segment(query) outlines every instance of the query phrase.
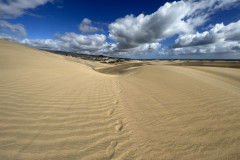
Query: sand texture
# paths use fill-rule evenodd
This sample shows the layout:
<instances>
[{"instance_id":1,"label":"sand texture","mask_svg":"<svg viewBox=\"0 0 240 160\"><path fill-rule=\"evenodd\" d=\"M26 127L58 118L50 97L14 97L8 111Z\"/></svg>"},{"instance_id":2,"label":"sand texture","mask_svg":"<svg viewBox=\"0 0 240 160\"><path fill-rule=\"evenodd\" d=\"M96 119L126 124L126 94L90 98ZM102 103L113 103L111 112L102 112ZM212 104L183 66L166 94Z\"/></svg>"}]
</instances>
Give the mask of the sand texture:
<instances>
[{"instance_id":1,"label":"sand texture","mask_svg":"<svg viewBox=\"0 0 240 160\"><path fill-rule=\"evenodd\" d=\"M240 69L236 68L189 65L179 66L167 61L131 61L118 64L105 64L56 55L3 40L0 40L0 160L36 160L59 159L102 160L197 160L240 160Z\"/></svg>"}]
</instances>

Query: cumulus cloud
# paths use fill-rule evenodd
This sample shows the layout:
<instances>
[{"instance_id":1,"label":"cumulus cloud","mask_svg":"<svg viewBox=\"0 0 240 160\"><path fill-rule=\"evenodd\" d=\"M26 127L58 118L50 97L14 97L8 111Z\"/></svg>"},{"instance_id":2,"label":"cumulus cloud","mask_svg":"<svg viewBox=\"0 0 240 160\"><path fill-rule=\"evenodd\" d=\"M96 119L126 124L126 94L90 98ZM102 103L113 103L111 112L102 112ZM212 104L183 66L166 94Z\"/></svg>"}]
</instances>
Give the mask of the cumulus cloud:
<instances>
[{"instance_id":1,"label":"cumulus cloud","mask_svg":"<svg viewBox=\"0 0 240 160\"><path fill-rule=\"evenodd\" d=\"M109 44L110 47L109 48L104 50L105 52L103 53L107 54L119 56L124 56L134 54L142 55L141 54L149 53L153 52L157 50L161 47L161 44L157 42L155 43L148 43L142 44L134 48L123 49L119 50L117 48L117 44Z\"/></svg>"},{"instance_id":2,"label":"cumulus cloud","mask_svg":"<svg viewBox=\"0 0 240 160\"><path fill-rule=\"evenodd\" d=\"M18 38L15 36L10 35L5 33L0 33L0 38L2 39L9 40L10 41L19 43L19 38Z\"/></svg>"},{"instance_id":3,"label":"cumulus cloud","mask_svg":"<svg viewBox=\"0 0 240 160\"><path fill-rule=\"evenodd\" d=\"M49 39L36 39L30 40L32 39L26 39L19 41L19 43L33 47L41 49L57 50L74 52L79 53L94 54L98 54L102 53L104 49L109 45L106 41L106 36L102 34L87 35L83 35L74 33L70 32L72 33L65 33L63 36L59 35L57 40Z\"/></svg>"},{"instance_id":4,"label":"cumulus cloud","mask_svg":"<svg viewBox=\"0 0 240 160\"><path fill-rule=\"evenodd\" d=\"M117 42L119 49L125 49L134 48L142 44L147 43L155 42L180 32L188 32L193 30L191 26L187 25L188 24L181 20L187 12L187 7L184 2L179 2L167 3L162 7L160 7L158 11L150 15L146 15L142 14L136 17L133 15L128 15L124 18L118 19L113 23L109 25L110 33L109 38Z\"/></svg>"},{"instance_id":5,"label":"cumulus cloud","mask_svg":"<svg viewBox=\"0 0 240 160\"><path fill-rule=\"evenodd\" d=\"M173 47L176 48L192 46L198 46L202 45L213 44L217 42L225 42L226 44L226 41L240 41L240 29L239 31L240 25L240 19L238 22L234 23L230 23L230 24L226 26L222 23L220 24L216 24L210 31L206 31L202 33L196 32L198 33L192 34L190 34L180 35L178 39L176 39Z\"/></svg>"},{"instance_id":6,"label":"cumulus cloud","mask_svg":"<svg viewBox=\"0 0 240 160\"><path fill-rule=\"evenodd\" d=\"M106 38L108 38L103 34L95 34L87 35L77 34L72 32L68 32L63 35L58 34L57 32L54 36L58 39L29 39L24 37L28 34L22 24L12 24L6 21L2 20L0 20L0 38L8 40L26 45L32 47L40 49L55 50L67 51L72 52L80 53L93 54L101 54L110 51L112 47L110 46L115 46L106 42Z\"/></svg>"},{"instance_id":7,"label":"cumulus cloud","mask_svg":"<svg viewBox=\"0 0 240 160\"><path fill-rule=\"evenodd\" d=\"M229 56L234 55L238 55L239 58L240 54L238 49L240 48L240 43L235 41L231 41L227 42L217 42L213 44L209 45L201 46L192 46L180 48L175 48L171 49L171 52L175 55L202 55L200 56L206 55L204 56L209 55L207 56L211 55L220 56L224 55Z\"/></svg>"},{"instance_id":8,"label":"cumulus cloud","mask_svg":"<svg viewBox=\"0 0 240 160\"><path fill-rule=\"evenodd\" d=\"M3 32L18 35L16 36L24 37L28 34L27 33L23 25L21 24L12 24L6 21L2 20L0 20L0 31Z\"/></svg>"},{"instance_id":9,"label":"cumulus cloud","mask_svg":"<svg viewBox=\"0 0 240 160\"><path fill-rule=\"evenodd\" d=\"M147 43L143 44L133 49L128 51L129 52L135 54L141 54L153 52L160 48L161 46L161 44L159 43Z\"/></svg>"},{"instance_id":10,"label":"cumulus cloud","mask_svg":"<svg viewBox=\"0 0 240 160\"><path fill-rule=\"evenodd\" d=\"M83 33L91 32L95 32L100 31L100 29L96 27L92 26L92 21L90 19L86 18L85 17L79 26L79 30Z\"/></svg>"},{"instance_id":11,"label":"cumulus cloud","mask_svg":"<svg viewBox=\"0 0 240 160\"><path fill-rule=\"evenodd\" d=\"M53 0L0 0L0 18L3 19L15 18L24 14L25 14L27 9L33 9L37 7L38 6L46 4L48 2L53 2Z\"/></svg>"},{"instance_id":12,"label":"cumulus cloud","mask_svg":"<svg viewBox=\"0 0 240 160\"><path fill-rule=\"evenodd\" d=\"M190 0L188 1L181 1L169 3L165 3L165 5L159 8L157 11L150 15L146 15L142 14L136 17L133 15L127 15L126 17L118 19L114 22L109 25L109 38L114 40L117 44L115 51L121 52L127 50L132 50L132 48L136 48L144 44L155 43L170 37L177 34L190 33L194 32L195 28L203 24L208 20L209 16L215 12L219 9L223 9L230 6L234 5L238 0L204 0L200 1Z\"/></svg>"},{"instance_id":13,"label":"cumulus cloud","mask_svg":"<svg viewBox=\"0 0 240 160\"><path fill-rule=\"evenodd\" d=\"M217 24L211 29L202 33L189 34L181 35L176 39L174 44L172 48L171 47L171 52L178 55L181 54L214 54L219 55L223 54L232 55L230 54L240 55L239 51L240 45L240 19L239 21L225 25L222 22L221 24Z\"/></svg>"},{"instance_id":14,"label":"cumulus cloud","mask_svg":"<svg viewBox=\"0 0 240 160\"><path fill-rule=\"evenodd\" d=\"M240 35L239 27L240 22L232 23L226 26L219 24L211 27L210 30L202 33L196 32L196 28L206 23L212 14L221 9L228 9L236 4L239 0L183 0L175 2L166 3L155 12L149 15L141 14L137 16L132 15L128 15L123 18L118 19L109 25L109 33L108 38L115 42L109 43L107 41L107 36L103 34L92 34L103 30L100 28L96 27L96 23L86 18L80 23L79 30L83 33L92 33L91 35L86 35L69 32L62 35L58 34L55 35L56 39L29 39L17 38L11 34L6 34L7 32L0 34L0 37L27 45L33 47L43 49L58 50L90 54L99 54L122 55L141 54L158 51L165 55L171 55L207 53L228 53L237 54L239 53ZM4 18L8 17L12 18L24 14L26 9L30 9L46 3L52 0L36 0L32 1L22 0L0 0L0 17ZM13 25L5 21L0 21L0 26L3 30L7 30L12 33L22 35L22 37L26 36L26 31L22 25L18 24ZM180 35L178 39L175 42L172 48L162 48L160 42L175 35ZM13 9L13 13L9 11Z\"/></svg>"},{"instance_id":15,"label":"cumulus cloud","mask_svg":"<svg viewBox=\"0 0 240 160\"><path fill-rule=\"evenodd\" d=\"M208 31L201 33L197 32L196 34L188 34L179 36L179 38L175 40L175 42L173 48L178 48L190 46L194 46L205 45L214 43L217 39L217 37L212 33L214 32L206 32Z\"/></svg>"}]
</instances>

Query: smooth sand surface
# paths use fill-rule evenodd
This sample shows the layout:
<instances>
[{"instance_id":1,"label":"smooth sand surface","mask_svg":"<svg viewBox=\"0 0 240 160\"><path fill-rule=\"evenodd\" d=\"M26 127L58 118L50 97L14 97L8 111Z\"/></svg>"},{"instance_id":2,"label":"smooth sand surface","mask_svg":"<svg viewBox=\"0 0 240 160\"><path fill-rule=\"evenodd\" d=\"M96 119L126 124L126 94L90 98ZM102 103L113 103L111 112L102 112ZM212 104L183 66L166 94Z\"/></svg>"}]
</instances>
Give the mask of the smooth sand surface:
<instances>
[{"instance_id":1,"label":"smooth sand surface","mask_svg":"<svg viewBox=\"0 0 240 160\"><path fill-rule=\"evenodd\" d=\"M0 40L0 160L17 159L25 160L54 159L106 160L110 159L121 160L231 160L240 160L240 69L233 68L169 65L170 62L152 61L147 62L133 61L123 63L119 65L104 64L56 55L19 45L8 41Z\"/></svg>"}]
</instances>

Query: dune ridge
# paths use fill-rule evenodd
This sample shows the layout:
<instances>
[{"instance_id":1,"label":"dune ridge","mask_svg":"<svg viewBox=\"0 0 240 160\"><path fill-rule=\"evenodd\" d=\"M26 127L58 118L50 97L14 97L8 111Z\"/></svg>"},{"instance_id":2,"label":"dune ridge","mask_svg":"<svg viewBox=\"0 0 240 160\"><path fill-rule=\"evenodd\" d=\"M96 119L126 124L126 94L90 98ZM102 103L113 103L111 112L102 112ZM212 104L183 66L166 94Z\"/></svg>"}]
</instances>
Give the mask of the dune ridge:
<instances>
[{"instance_id":1,"label":"dune ridge","mask_svg":"<svg viewBox=\"0 0 240 160\"><path fill-rule=\"evenodd\" d=\"M197 159L224 159L240 159L240 80L240 69L232 68L190 66L182 66L170 65L166 62L151 61L147 62L134 61L121 63L120 65L110 65L57 55L23 46L0 39L0 159L32 159L100 159L104 160L111 159L121 160L132 159L180 159L184 160Z\"/></svg>"}]
</instances>

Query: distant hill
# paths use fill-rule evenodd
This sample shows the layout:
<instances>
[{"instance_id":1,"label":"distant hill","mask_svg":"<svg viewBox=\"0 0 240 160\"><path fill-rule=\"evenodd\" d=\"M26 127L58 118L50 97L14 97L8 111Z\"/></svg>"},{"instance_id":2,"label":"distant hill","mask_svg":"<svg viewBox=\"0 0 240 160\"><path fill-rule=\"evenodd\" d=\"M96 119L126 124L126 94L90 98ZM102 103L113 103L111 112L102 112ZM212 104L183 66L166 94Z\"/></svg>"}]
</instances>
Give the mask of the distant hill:
<instances>
[{"instance_id":1,"label":"distant hill","mask_svg":"<svg viewBox=\"0 0 240 160\"><path fill-rule=\"evenodd\" d=\"M126 58L121 58L111 57L103 55L93 55L78 53L68 52L60 51L48 50L44 50L55 54L57 54L67 56L75 57L88 60L97 61L101 61L103 63L116 63L131 60Z\"/></svg>"}]
</instances>

